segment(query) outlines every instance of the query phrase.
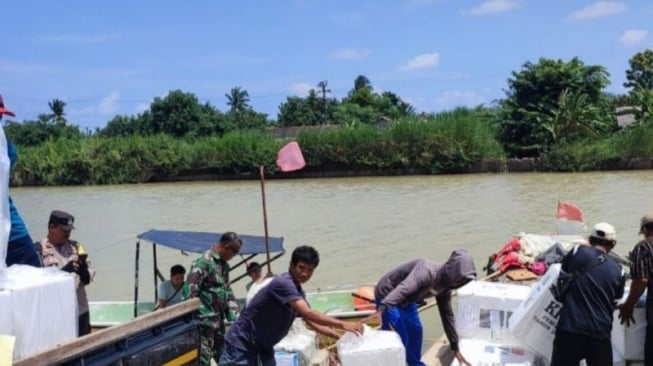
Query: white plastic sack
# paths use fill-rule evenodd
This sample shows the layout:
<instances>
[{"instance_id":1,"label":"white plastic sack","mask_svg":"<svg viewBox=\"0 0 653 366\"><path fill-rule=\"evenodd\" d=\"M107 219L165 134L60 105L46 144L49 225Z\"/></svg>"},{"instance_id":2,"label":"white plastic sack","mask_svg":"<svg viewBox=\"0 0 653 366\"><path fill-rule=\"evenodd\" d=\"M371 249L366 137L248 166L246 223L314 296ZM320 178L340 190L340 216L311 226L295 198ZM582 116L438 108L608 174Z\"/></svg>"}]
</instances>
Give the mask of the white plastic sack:
<instances>
[{"instance_id":1,"label":"white plastic sack","mask_svg":"<svg viewBox=\"0 0 653 366\"><path fill-rule=\"evenodd\" d=\"M508 320L514 311L528 295L531 287L520 285L483 281L473 281L457 290L457 303L456 326L460 338L474 338L503 341L503 343L519 344L519 340L513 337L508 328Z\"/></svg>"},{"instance_id":2,"label":"white plastic sack","mask_svg":"<svg viewBox=\"0 0 653 366\"><path fill-rule=\"evenodd\" d=\"M398 334L394 331L376 330L372 329L365 325L364 335L358 336L350 332L345 333L337 342L338 355L342 366L390 366L405 365L405 349Z\"/></svg>"},{"instance_id":3,"label":"white plastic sack","mask_svg":"<svg viewBox=\"0 0 653 366\"><path fill-rule=\"evenodd\" d=\"M265 287L271 282L274 277L268 277L252 284L246 296L245 306L247 306L258 292Z\"/></svg>"},{"instance_id":4,"label":"white plastic sack","mask_svg":"<svg viewBox=\"0 0 653 366\"><path fill-rule=\"evenodd\" d=\"M509 320L509 328L513 336L521 341L520 342L548 360L550 360L556 328L562 306L562 304L555 300L550 292L549 288L557 279L561 265L557 263L550 266L545 274L538 282L533 285L527 298L517 307Z\"/></svg>"},{"instance_id":5,"label":"white plastic sack","mask_svg":"<svg viewBox=\"0 0 653 366\"><path fill-rule=\"evenodd\" d=\"M288 334L278 343L274 346L274 350L289 353L293 353L297 354L298 362L298 366L311 366L311 360L317 349L317 340L316 333L308 329L301 318L296 318Z\"/></svg>"}]
</instances>

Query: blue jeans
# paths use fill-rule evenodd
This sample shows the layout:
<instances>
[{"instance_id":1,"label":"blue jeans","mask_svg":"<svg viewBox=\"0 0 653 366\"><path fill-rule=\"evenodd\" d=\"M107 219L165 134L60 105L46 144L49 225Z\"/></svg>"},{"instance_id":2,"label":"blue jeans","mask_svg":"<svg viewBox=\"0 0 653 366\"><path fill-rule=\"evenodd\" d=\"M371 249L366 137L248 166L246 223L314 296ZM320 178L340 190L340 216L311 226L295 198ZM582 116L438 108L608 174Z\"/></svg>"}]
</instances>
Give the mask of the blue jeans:
<instances>
[{"instance_id":1,"label":"blue jeans","mask_svg":"<svg viewBox=\"0 0 653 366\"><path fill-rule=\"evenodd\" d=\"M41 267L41 261L34 246L32 239L29 234L8 243L6 260L5 261L7 266L11 266L13 264L24 264L36 267Z\"/></svg>"},{"instance_id":2,"label":"blue jeans","mask_svg":"<svg viewBox=\"0 0 653 366\"><path fill-rule=\"evenodd\" d=\"M421 354L423 335L423 328L419 316L416 303L412 303L405 307L396 306L388 308L386 312L382 315L382 329L389 330L391 326L399 335L406 350L406 360L409 366L426 366L421 360Z\"/></svg>"},{"instance_id":3,"label":"blue jeans","mask_svg":"<svg viewBox=\"0 0 653 366\"><path fill-rule=\"evenodd\" d=\"M274 350L272 349L256 352L242 350L232 345L232 344L225 340L221 356L219 362L219 366L276 366L276 362L274 356Z\"/></svg>"}]
</instances>

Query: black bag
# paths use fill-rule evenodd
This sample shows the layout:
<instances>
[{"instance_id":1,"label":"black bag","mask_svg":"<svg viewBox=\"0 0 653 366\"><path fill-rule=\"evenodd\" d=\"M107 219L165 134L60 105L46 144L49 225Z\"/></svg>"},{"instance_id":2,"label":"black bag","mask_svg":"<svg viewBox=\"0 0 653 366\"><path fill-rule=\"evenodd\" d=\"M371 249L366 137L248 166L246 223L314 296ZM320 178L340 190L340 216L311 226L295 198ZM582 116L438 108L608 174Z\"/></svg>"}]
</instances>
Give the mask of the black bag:
<instances>
[{"instance_id":1,"label":"black bag","mask_svg":"<svg viewBox=\"0 0 653 366\"><path fill-rule=\"evenodd\" d=\"M566 295L570 288L570 285L576 277L576 273L568 273L562 270L561 270L555 283L550 286L550 290L555 300L562 303Z\"/></svg>"},{"instance_id":2,"label":"black bag","mask_svg":"<svg viewBox=\"0 0 653 366\"><path fill-rule=\"evenodd\" d=\"M571 287L571 285L575 279L583 275L588 272L593 268L601 264L606 261L605 256L601 255L596 258L596 260L586 267L571 273L566 272L561 270L555 283L550 286L550 290L553 296L557 301L562 303L564 300Z\"/></svg>"}]
</instances>

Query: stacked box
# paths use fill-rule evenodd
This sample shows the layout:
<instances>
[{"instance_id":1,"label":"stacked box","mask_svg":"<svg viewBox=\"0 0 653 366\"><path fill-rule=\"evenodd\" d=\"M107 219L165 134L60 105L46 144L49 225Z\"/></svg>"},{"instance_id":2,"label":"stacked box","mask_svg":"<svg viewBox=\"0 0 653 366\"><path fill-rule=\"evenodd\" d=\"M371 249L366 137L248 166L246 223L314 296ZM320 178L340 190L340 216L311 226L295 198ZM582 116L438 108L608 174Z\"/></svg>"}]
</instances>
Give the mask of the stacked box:
<instances>
[{"instance_id":1,"label":"stacked box","mask_svg":"<svg viewBox=\"0 0 653 366\"><path fill-rule=\"evenodd\" d=\"M510 331L515 338L519 339L521 343L539 354L549 360L552 352L552 346L557 324L562 306L559 302L554 299L549 289L552 284L557 280L561 265L558 263L550 266L545 274L537 283L533 284L527 297L515 310L509 320L509 327Z\"/></svg>"},{"instance_id":2,"label":"stacked box","mask_svg":"<svg viewBox=\"0 0 653 366\"><path fill-rule=\"evenodd\" d=\"M525 366L542 364L543 360L540 356L522 346L512 345L507 345L500 342L495 342L483 339L461 339L458 347L469 363L474 366L501 365ZM450 365L454 366L459 364L455 358Z\"/></svg>"},{"instance_id":3,"label":"stacked box","mask_svg":"<svg viewBox=\"0 0 653 366\"><path fill-rule=\"evenodd\" d=\"M363 335L357 336L349 332L345 333L337 343L338 354L342 366L390 366L405 365L405 349L398 334L393 331L376 330L366 327Z\"/></svg>"},{"instance_id":4,"label":"stacked box","mask_svg":"<svg viewBox=\"0 0 653 366\"><path fill-rule=\"evenodd\" d=\"M509 330L508 321L514 311L528 295L531 287L520 285L481 281L473 281L457 291L457 303L456 326L460 338L472 338L503 341L514 344L518 344L519 340L513 337Z\"/></svg>"},{"instance_id":5,"label":"stacked box","mask_svg":"<svg viewBox=\"0 0 653 366\"><path fill-rule=\"evenodd\" d=\"M5 270L5 276L0 284L0 300L2 304L0 320L0 334L14 335L16 339L13 356L14 360L20 359L77 337L77 300L74 277L70 274L54 268L37 268L25 265L12 265Z\"/></svg>"}]
</instances>

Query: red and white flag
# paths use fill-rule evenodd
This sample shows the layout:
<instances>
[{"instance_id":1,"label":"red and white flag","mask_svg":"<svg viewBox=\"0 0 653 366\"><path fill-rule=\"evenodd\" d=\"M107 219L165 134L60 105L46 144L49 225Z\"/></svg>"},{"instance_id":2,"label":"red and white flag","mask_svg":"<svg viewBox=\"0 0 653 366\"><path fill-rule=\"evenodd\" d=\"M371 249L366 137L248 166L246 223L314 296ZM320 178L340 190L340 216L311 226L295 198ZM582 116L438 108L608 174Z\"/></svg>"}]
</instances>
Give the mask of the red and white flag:
<instances>
[{"instance_id":1,"label":"red and white flag","mask_svg":"<svg viewBox=\"0 0 653 366\"><path fill-rule=\"evenodd\" d=\"M556 216L557 220L562 219L578 221L583 222L583 213L581 209L577 206L573 204L565 202L558 202L557 214Z\"/></svg>"},{"instance_id":2,"label":"red and white flag","mask_svg":"<svg viewBox=\"0 0 653 366\"><path fill-rule=\"evenodd\" d=\"M561 235L583 235L585 231L585 227L582 210L577 206L571 203L565 202L558 202L556 217L556 223L557 233Z\"/></svg>"},{"instance_id":3,"label":"red and white flag","mask_svg":"<svg viewBox=\"0 0 653 366\"><path fill-rule=\"evenodd\" d=\"M288 172L298 170L303 168L306 164L300 148L296 141L292 141L284 146L279 150L276 163L282 172Z\"/></svg>"}]
</instances>

